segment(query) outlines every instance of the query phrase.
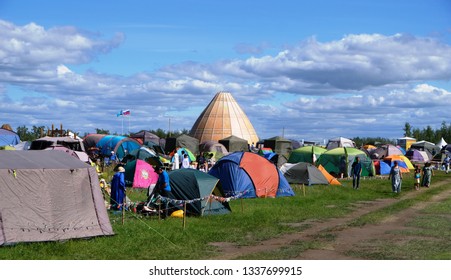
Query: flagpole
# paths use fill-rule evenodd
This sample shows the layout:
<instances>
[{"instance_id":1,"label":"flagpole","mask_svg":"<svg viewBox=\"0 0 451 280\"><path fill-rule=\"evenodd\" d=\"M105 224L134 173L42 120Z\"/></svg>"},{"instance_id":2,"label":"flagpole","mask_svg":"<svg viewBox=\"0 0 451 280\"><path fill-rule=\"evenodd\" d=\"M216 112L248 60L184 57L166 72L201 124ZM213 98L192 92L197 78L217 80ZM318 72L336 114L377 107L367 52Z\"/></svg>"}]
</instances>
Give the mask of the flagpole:
<instances>
[{"instance_id":1,"label":"flagpole","mask_svg":"<svg viewBox=\"0 0 451 280\"><path fill-rule=\"evenodd\" d=\"M121 122L122 122L121 131L121 135L123 135L123 123L124 115L122 115Z\"/></svg>"}]
</instances>

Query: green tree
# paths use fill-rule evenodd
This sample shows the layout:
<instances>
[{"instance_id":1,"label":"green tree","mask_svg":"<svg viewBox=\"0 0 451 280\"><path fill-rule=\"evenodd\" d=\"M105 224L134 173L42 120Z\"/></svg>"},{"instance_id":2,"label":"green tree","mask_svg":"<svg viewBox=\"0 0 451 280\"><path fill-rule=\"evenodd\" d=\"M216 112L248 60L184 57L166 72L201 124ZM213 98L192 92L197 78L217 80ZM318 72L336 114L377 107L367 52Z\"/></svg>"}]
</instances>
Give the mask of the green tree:
<instances>
[{"instance_id":1,"label":"green tree","mask_svg":"<svg viewBox=\"0 0 451 280\"><path fill-rule=\"evenodd\" d=\"M166 136L167 136L165 131L162 129L160 128L156 130L148 130L152 133L156 135L161 138L166 138Z\"/></svg>"},{"instance_id":2,"label":"green tree","mask_svg":"<svg viewBox=\"0 0 451 280\"><path fill-rule=\"evenodd\" d=\"M40 138L45 135L45 130L46 132L45 126L37 126L33 125L31 134L32 134L33 141L34 140Z\"/></svg>"},{"instance_id":3,"label":"green tree","mask_svg":"<svg viewBox=\"0 0 451 280\"><path fill-rule=\"evenodd\" d=\"M407 122L406 122L404 127L403 129L405 138L406 137L412 137L412 134L411 129L412 129L411 125Z\"/></svg>"},{"instance_id":4,"label":"green tree","mask_svg":"<svg viewBox=\"0 0 451 280\"><path fill-rule=\"evenodd\" d=\"M109 130L102 129L96 128L96 133L99 134L103 134L110 135L110 134Z\"/></svg>"},{"instance_id":5,"label":"green tree","mask_svg":"<svg viewBox=\"0 0 451 280\"><path fill-rule=\"evenodd\" d=\"M435 138L434 132L431 126L429 124L423 132L423 139L430 142L437 142Z\"/></svg>"},{"instance_id":6,"label":"green tree","mask_svg":"<svg viewBox=\"0 0 451 280\"><path fill-rule=\"evenodd\" d=\"M21 140L22 141L30 141L33 139L31 139L32 137L28 130L28 128L24 125L17 127L16 132Z\"/></svg>"}]
</instances>

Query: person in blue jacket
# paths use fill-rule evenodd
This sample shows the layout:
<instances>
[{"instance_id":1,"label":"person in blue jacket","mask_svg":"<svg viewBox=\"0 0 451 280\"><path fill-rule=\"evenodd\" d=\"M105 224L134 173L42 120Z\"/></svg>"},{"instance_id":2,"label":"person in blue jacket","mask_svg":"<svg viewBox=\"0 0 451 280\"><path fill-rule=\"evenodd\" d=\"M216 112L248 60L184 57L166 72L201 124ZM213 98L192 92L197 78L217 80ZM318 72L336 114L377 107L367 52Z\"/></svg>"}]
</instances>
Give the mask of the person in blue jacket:
<instances>
[{"instance_id":1,"label":"person in blue jacket","mask_svg":"<svg viewBox=\"0 0 451 280\"><path fill-rule=\"evenodd\" d=\"M125 171L124 167L120 166L119 166L116 173L114 175L111 184L110 210L122 210L122 205L124 201L126 188L124 175Z\"/></svg>"},{"instance_id":2,"label":"person in blue jacket","mask_svg":"<svg viewBox=\"0 0 451 280\"><path fill-rule=\"evenodd\" d=\"M352 170L351 172L353 180L353 189L359 189L360 183L360 179L362 171L362 165L358 156L357 158L356 156L355 160L352 165Z\"/></svg>"},{"instance_id":3,"label":"person in blue jacket","mask_svg":"<svg viewBox=\"0 0 451 280\"><path fill-rule=\"evenodd\" d=\"M156 173L159 175L155 188L155 192L159 194L165 199L164 209L164 217L167 217L169 213L169 203L168 199L172 198L171 192L170 179L168 174L166 170L165 170L160 166L159 166L155 168Z\"/></svg>"}]
</instances>

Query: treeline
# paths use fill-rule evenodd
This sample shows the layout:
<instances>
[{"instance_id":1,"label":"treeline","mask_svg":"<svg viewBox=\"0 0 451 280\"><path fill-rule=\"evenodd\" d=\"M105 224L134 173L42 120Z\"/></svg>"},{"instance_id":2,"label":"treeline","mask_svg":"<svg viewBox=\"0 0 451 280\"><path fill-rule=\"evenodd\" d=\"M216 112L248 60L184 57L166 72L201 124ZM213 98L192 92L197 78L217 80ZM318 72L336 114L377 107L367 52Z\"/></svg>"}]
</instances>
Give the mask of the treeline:
<instances>
[{"instance_id":1,"label":"treeline","mask_svg":"<svg viewBox=\"0 0 451 280\"><path fill-rule=\"evenodd\" d=\"M432 129L432 127L428 125L427 127L423 128L415 128L410 125L410 123L406 122L403 129L404 133L404 137L409 137L414 138L418 141L426 141L431 142L435 144L439 142L442 137L447 143L451 143L451 124L447 124L444 120L439 129ZM357 147L360 147L364 145L369 144L377 146L379 144L396 144L396 139L390 139L377 137L375 138L363 138L358 137L351 139L355 142Z\"/></svg>"},{"instance_id":2,"label":"treeline","mask_svg":"<svg viewBox=\"0 0 451 280\"><path fill-rule=\"evenodd\" d=\"M439 142L443 138L448 144L451 140L451 124L447 124L444 120L439 129L432 129L432 127L428 125L426 128L414 128L406 121L403 131L404 131L404 136L409 137L415 138L419 141L423 140L431 142L435 144Z\"/></svg>"}]
</instances>

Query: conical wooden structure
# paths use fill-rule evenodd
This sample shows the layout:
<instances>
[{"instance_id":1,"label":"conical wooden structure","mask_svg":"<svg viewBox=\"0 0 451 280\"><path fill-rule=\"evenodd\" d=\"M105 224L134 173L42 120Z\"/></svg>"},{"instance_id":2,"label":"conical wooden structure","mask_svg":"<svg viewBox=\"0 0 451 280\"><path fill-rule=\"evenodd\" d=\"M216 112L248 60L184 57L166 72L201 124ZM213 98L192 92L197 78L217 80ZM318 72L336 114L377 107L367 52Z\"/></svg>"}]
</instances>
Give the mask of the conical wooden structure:
<instances>
[{"instance_id":1,"label":"conical wooden structure","mask_svg":"<svg viewBox=\"0 0 451 280\"><path fill-rule=\"evenodd\" d=\"M247 140L249 144L257 143L259 139L252 124L237 102L229 92L218 92L208 105L200 115L193 126L190 132L191 136L199 139L200 143L207 141L214 141L218 142L219 140L233 135Z\"/></svg>"}]
</instances>

